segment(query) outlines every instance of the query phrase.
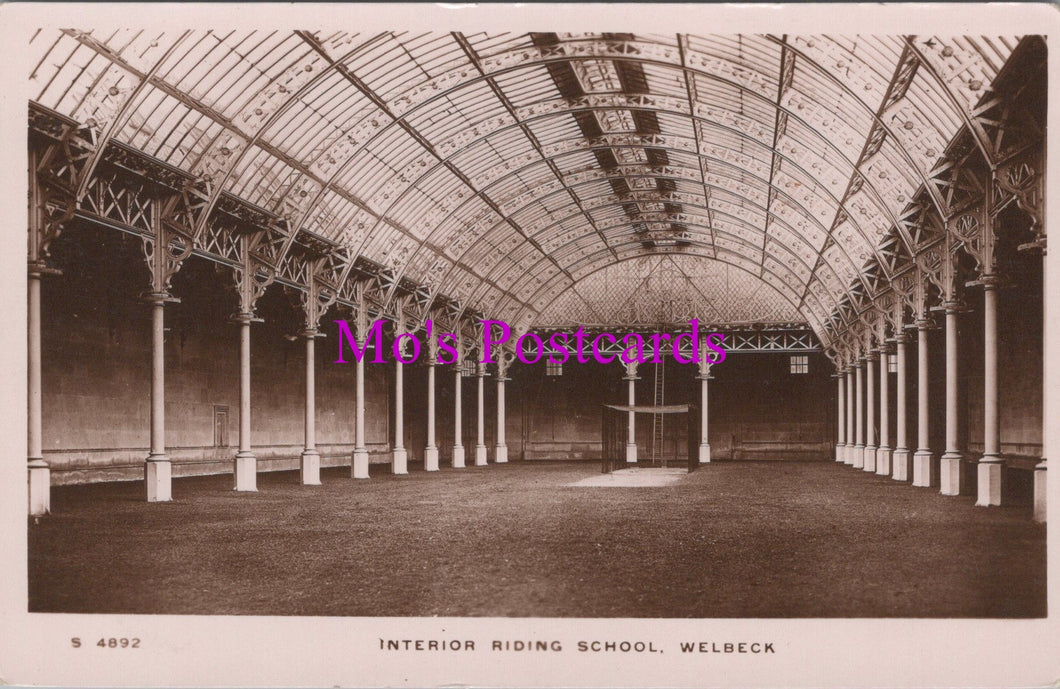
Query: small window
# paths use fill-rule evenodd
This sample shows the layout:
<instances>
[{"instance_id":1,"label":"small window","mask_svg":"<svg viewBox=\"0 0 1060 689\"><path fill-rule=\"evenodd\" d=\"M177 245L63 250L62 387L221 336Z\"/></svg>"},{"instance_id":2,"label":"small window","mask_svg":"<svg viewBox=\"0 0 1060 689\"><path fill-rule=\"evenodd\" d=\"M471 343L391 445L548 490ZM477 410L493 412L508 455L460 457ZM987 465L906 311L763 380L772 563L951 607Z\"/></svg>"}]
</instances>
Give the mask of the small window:
<instances>
[{"instance_id":1,"label":"small window","mask_svg":"<svg viewBox=\"0 0 1060 689\"><path fill-rule=\"evenodd\" d=\"M897 354L887 354L887 369L889 373L897 373Z\"/></svg>"},{"instance_id":2,"label":"small window","mask_svg":"<svg viewBox=\"0 0 1060 689\"><path fill-rule=\"evenodd\" d=\"M790 374L804 374L808 373L808 355L794 355L790 357Z\"/></svg>"},{"instance_id":3,"label":"small window","mask_svg":"<svg viewBox=\"0 0 1060 689\"><path fill-rule=\"evenodd\" d=\"M546 375L551 376L562 376L562 363L555 363L549 360L546 360Z\"/></svg>"},{"instance_id":4,"label":"small window","mask_svg":"<svg viewBox=\"0 0 1060 689\"><path fill-rule=\"evenodd\" d=\"M466 378L467 377L474 377L476 370L476 363L471 360L465 359L461 365L461 376Z\"/></svg>"}]
</instances>

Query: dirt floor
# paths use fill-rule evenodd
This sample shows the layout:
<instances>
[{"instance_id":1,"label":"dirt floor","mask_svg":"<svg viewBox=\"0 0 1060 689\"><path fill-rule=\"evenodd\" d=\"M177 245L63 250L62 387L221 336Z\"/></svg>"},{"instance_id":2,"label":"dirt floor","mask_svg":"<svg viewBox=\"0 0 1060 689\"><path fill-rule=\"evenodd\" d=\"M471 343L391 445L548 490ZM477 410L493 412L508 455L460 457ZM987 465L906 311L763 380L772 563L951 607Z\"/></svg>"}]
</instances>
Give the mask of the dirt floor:
<instances>
[{"instance_id":1,"label":"dirt floor","mask_svg":"<svg viewBox=\"0 0 1060 689\"><path fill-rule=\"evenodd\" d=\"M949 497L829 462L714 463L661 488L578 487L570 485L600 472L597 463L523 463L390 476L386 466L372 466L372 480L353 481L348 468L324 470L322 486L301 487L296 471L260 475L258 494L234 494L229 475L174 480L174 503L146 504L141 483L116 483L53 488L53 515L29 524L30 610L64 612L399 616L686 617L1032 617L1045 615L1045 527L1032 523L1028 507L975 508L971 497Z\"/></svg>"}]
</instances>

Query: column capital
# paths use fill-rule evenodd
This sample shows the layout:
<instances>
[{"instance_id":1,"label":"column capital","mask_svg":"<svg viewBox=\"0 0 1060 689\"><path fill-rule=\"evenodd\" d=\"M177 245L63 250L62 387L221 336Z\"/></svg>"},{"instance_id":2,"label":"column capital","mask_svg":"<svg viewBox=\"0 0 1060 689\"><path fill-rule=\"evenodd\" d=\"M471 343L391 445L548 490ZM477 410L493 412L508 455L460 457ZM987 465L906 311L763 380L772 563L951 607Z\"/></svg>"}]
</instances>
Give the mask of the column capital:
<instances>
[{"instance_id":1,"label":"column capital","mask_svg":"<svg viewBox=\"0 0 1060 689\"><path fill-rule=\"evenodd\" d=\"M38 278L44 275L62 275L62 271L56 268L51 267L43 260L30 260L27 265L29 277Z\"/></svg>"},{"instance_id":2,"label":"column capital","mask_svg":"<svg viewBox=\"0 0 1060 689\"><path fill-rule=\"evenodd\" d=\"M229 321L232 323L242 324L259 323L264 322L264 319L258 317L252 312L236 312L230 316Z\"/></svg>"},{"instance_id":3,"label":"column capital","mask_svg":"<svg viewBox=\"0 0 1060 689\"><path fill-rule=\"evenodd\" d=\"M968 311L968 307L966 303L957 299L952 299L943 302L939 305L931 308L932 311L941 311L948 315L962 313Z\"/></svg>"},{"instance_id":4,"label":"column capital","mask_svg":"<svg viewBox=\"0 0 1060 689\"><path fill-rule=\"evenodd\" d=\"M1009 282L996 273L981 274L977 279L966 283L967 287L981 286L987 291L995 290L1001 287L1009 285Z\"/></svg>"},{"instance_id":5,"label":"column capital","mask_svg":"<svg viewBox=\"0 0 1060 689\"><path fill-rule=\"evenodd\" d=\"M914 324L916 331L927 331L934 330L938 328L937 324L930 318L922 318L916 320Z\"/></svg>"},{"instance_id":6,"label":"column capital","mask_svg":"<svg viewBox=\"0 0 1060 689\"><path fill-rule=\"evenodd\" d=\"M153 305L163 305L166 303L180 303L180 299L167 292L146 292L141 294L140 299L144 302Z\"/></svg>"}]
</instances>

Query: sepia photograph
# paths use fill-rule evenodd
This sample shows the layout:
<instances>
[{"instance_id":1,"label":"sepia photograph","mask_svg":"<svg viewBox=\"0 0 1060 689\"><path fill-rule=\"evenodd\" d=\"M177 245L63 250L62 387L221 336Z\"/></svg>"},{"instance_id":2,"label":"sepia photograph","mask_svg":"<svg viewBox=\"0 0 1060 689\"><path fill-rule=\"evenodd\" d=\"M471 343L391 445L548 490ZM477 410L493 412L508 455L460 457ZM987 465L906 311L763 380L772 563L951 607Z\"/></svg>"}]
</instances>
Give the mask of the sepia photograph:
<instances>
[{"instance_id":1,"label":"sepia photograph","mask_svg":"<svg viewBox=\"0 0 1060 689\"><path fill-rule=\"evenodd\" d=\"M566 5L29 5L0 7L10 61L3 66L4 184L6 409L10 457L5 473L0 678L14 684L304 686L1047 686L1060 680L1056 571L1045 528L1058 491L1045 470L1056 431L1056 269L1047 269L1047 138L1058 13L1049 5L852 6Z\"/></svg>"}]
</instances>

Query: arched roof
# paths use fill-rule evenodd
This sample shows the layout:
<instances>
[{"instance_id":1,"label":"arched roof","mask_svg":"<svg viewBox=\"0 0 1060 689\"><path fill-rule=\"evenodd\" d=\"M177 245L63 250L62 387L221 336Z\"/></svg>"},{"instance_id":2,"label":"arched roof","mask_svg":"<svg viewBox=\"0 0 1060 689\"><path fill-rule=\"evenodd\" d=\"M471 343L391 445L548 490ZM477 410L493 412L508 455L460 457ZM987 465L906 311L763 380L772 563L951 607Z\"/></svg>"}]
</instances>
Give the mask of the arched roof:
<instances>
[{"instance_id":1,"label":"arched roof","mask_svg":"<svg viewBox=\"0 0 1060 689\"><path fill-rule=\"evenodd\" d=\"M677 254L641 256L610 264L583 278L562 293L538 315L535 324L544 327L568 328L579 325L602 328L619 324L635 327L646 327L685 322L694 318L706 327L715 324L782 328L804 322L797 308L779 292L752 274L722 262Z\"/></svg>"},{"instance_id":2,"label":"arched roof","mask_svg":"<svg viewBox=\"0 0 1060 689\"><path fill-rule=\"evenodd\" d=\"M1013 37L411 33L208 31L88 31L38 32L31 44L41 55L31 77L37 103L96 129L102 146L116 140L208 182L212 205L226 192L286 218L295 231L312 232L461 304L525 327L546 323L559 297L621 262L669 254L680 267L702 260L729 264L776 292L819 334L901 216L1019 41ZM763 318L747 309L740 320Z\"/></svg>"}]
</instances>

